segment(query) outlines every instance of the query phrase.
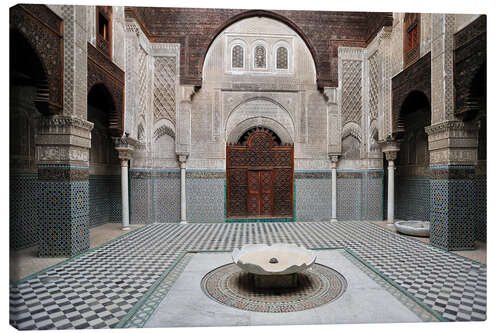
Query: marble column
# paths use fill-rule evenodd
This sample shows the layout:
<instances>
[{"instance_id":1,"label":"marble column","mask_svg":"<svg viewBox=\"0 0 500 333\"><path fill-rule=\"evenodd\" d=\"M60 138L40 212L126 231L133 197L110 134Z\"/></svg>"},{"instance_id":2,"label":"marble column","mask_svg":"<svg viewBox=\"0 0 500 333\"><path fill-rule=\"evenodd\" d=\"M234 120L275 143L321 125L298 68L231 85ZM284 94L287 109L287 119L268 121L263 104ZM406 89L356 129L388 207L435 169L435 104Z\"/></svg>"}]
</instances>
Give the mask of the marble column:
<instances>
[{"instance_id":1,"label":"marble column","mask_svg":"<svg viewBox=\"0 0 500 333\"><path fill-rule=\"evenodd\" d=\"M120 137L122 138L114 138L115 144L115 148L118 152L121 163L121 187L122 217L122 230L129 230L129 199L128 195L129 191L128 176L128 162L131 158L133 150L133 140L125 136Z\"/></svg>"},{"instance_id":2,"label":"marble column","mask_svg":"<svg viewBox=\"0 0 500 333\"><path fill-rule=\"evenodd\" d=\"M395 168L394 161L397 156L397 151L386 151L385 154L388 161L388 180L387 185L388 183L387 210L387 217L388 223L394 223L394 183L395 185L394 178L394 172Z\"/></svg>"},{"instance_id":3,"label":"marble column","mask_svg":"<svg viewBox=\"0 0 500 333\"><path fill-rule=\"evenodd\" d=\"M121 159L121 191L122 195L121 199L122 203L122 230L130 230L129 223L129 213L128 190L128 159Z\"/></svg>"},{"instance_id":4,"label":"marble column","mask_svg":"<svg viewBox=\"0 0 500 333\"><path fill-rule=\"evenodd\" d=\"M336 166L338 159L339 155L330 155L331 167L331 218L330 222L336 222L337 220L337 187L337 171Z\"/></svg>"},{"instance_id":5,"label":"marble column","mask_svg":"<svg viewBox=\"0 0 500 333\"><path fill-rule=\"evenodd\" d=\"M186 224L187 223L186 214L186 167L187 155L178 155L179 165L180 163L181 177L181 219L180 223L182 224Z\"/></svg>"}]
</instances>

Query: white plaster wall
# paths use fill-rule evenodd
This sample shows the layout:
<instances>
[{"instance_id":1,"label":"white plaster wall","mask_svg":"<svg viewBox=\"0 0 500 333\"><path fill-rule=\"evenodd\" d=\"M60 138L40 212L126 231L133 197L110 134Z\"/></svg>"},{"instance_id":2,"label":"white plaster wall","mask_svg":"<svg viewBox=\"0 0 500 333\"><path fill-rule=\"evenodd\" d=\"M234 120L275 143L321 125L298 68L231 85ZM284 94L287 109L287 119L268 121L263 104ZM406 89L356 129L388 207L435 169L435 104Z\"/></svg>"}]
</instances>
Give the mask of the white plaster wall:
<instances>
[{"instance_id":1,"label":"white plaster wall","mask_svg":"<svg viewBox=\"0 0 500 333\"><path fill-rule=\"evenodd\" d=\"M315 80L316 74L313 58L303 40L290 28L284 24L273 19L253 17L239 21L229 27L214 40L206 56L203 71L203 86L193 97L191 115L191 151L187 164L187 168L206 169L225 169L225 159L226 141L233 129L241 130L245 127L242 123L249 124L253 118L256 125L260 124L258 118L278 122L294 142L295 148L296 168L320 169L329 168L327 152L328 137L327 106L324 96L318 91ZM241 69L231 69L231 45L235 42L245 47L245 67ZM253 68L252 51L257 42L266 46L266 69L260 70ZM289 70L276 70L275 53L278 45L287 45L289 54Z\"/></svg>"},{"instance_id":2,"label":"white plaster wall","mask_svg":"<svg viewBox=\"0 0 500 333\"><path fill-rule=\"evenodd\" d=\"M113 6L112 27L112 35L113 33L112 41L113 51L112 55L113 61L120 69L125 70L125 21L124 6Z\"/></svg>"}]
</instances>

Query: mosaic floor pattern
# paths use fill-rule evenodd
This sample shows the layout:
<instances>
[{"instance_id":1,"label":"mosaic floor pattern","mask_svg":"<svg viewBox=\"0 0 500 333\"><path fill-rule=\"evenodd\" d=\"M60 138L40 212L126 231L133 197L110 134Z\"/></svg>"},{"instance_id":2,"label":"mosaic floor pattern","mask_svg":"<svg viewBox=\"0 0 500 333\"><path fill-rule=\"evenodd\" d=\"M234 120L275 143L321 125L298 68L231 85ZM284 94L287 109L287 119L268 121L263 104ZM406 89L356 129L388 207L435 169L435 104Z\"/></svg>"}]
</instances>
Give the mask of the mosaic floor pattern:
<instances>
[{"instance_id":1,"label":"mosaic floor pattern","mask_svg":"<svg viewBox=\"0 0 500 333\"><path fill-rule=\"evenodd\" d=\"M453 321L486 320L486 266L471 260L396 234L370 222L350 221L349 222L299 223L172 224L152 224L19 281L10 285L10 323L18 329L113 328L134 307L186 251L206 250L210 251L219 250L229 251L245 244L287 242L318 249L323 248L343 247L391 282L397 285L446 319Z\"/></svg>"},{"instance_id":2,"label":"mosaic floor pattern","mask_svg":"<svg viewBox=\"0 0 500 333\"><path fill-rule=\"evenodd\" d=\"M303 273L297 273L298 284L296 288L280 289L258 288L254 286L252 275L244 271L234 264L228 264L211 271L202 279L201 286L206 295L220 303L247 311L268 312L278 313L300 311L317 307L335 300L341 296L347 286L347 282L341 274L330 268L322 265L316 264Z\"/></svg>"}]
</instances>

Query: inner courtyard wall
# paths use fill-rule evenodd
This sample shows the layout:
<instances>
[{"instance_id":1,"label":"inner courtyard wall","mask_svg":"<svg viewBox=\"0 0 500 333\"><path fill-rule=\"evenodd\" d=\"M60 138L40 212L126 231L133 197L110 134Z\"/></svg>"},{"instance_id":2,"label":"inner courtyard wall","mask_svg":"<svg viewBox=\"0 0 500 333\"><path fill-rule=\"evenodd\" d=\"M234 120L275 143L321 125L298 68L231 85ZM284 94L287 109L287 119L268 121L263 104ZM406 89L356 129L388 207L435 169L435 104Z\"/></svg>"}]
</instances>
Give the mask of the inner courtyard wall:
<instances>
[{"instance_id":1,"label":"inner courtyard wall","mask_svg":"<svg viewBox=\"0 0 500 333\"><path fill-rule=\"evenodd\" d=\"M123 134L136 143L129 167L131 223L178 223L181 219L182 202L181 195L182 160L186 159L186 209L188 222L227 222L226 148L252 127L261 126L276 132L282 141L294 145L294 221L327 221L332 217L332 166L337 170L337 219L342 220L383 220L387 215L387 184L382 147L385 140L393 140L396 109L392 109L392 77L412 68L404 64L404 13L394 13L392 26L382 26L367 42L349 46L336 45L332 73L338 74L338 85L318 90L317 68L309 48L297 32L282 22L266 17L254 17L236 21L216 37L206 55L195 55L204 59L201 87L181 83L182 63L196 63L197 59L183 60L185 41L166 43L147 34L139 22L125 15L125 7L113 7L114 42L111 62L125 74L123 126ZM72 251L85 247L85 229L107 222L118 222L122 219L119 175L120 171L109 133L100 124L78 122L78 130L89 129L90 146L86 153L84 145L67 148L67 155L49 156L49 150L58 145L53 132L42 133L49 148L39 147L45 158L45 167L39 168L41 157L35 153L40 115L35 111L33 86L22 86L11 90L10 112L11 126L18 127L10 156L11 246L16 249L36 244L40 229L40 213L37 200L41 192L40 172L47 177L51 161L71 170L62 185L49 179L47 186L62 186L83 197L83 205L74 205L69 193L62 204L71 218L60 226L60 238L67 232L78 240ZM410 129L403 135L396 165L396 218L430 220L439 207L433 203L444 187L456 189L453 184L465 184L474 222L471 229L476 239L486 240L486 173L485 136L479 132L479 154L468 153L474 146L474 136L468 139L471 143L464 158L436 154L438 150L453 152L454 147L439 147L432 153L422 147L431 142L428 133L412 133L419 140L413 152ZM453 54L451 38L477 20L477 15L420 14L420 58L432 54L432 126L463 126L462 122L453 115L453 64L450 57L437 60L435 44L445 41L445 55ZM49 6L64 22L64 115L73 119L86 121L91 108L87 104L83 77L87 75L87 48L95 47L95 6ZM456 202L450 196L445 211L439 211L439 226L459 229L463 216L454 213ZM243 67L231 66L232 48L235 44L245 47ZM256 70L253 56L258 43L266 48L266 65ZM288 69L277 69L276 55L279 45L288 49ZM444 231L434 238L440 245L462 244ZM475 173L473 179L453 179L456 168ZM447 74L446 89L442 90L443 73L437 70L442 64ZM66 223L78 219L77 229ZM114 155L113 162L105 158L106 154ZM81 141L85 134L72 135ZM437 34L443 26L446 34Z\"/></svg>"}]
</instances>

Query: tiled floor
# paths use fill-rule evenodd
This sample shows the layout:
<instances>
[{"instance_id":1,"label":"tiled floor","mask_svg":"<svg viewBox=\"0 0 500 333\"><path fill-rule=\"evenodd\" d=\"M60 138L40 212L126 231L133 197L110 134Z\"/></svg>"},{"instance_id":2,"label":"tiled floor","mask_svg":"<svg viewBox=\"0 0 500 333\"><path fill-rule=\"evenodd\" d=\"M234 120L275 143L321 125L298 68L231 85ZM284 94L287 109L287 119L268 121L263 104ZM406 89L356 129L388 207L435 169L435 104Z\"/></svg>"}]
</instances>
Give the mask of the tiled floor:
<instances>
[{"instance_id":1,"label":"tiled floor","mask_svg":"<svg viewBox=\"0 0 500 333\"><path fill-rule=\"evenodd\" d=\"M114 327L145 294L162 275L186 250L230 250L243 244L285 242L295 243L311 248L344 247L387 278L400 286L448 320L484 320L486 316L486 266L466 258L436 248L397 234L372 223L354 221L350 222L294 223L178 224L155 224L144 227L30 278L10 287L10 322L19 329L94 328Z\"/></svg>"},{"instance_id":2,"label":"tiled floor","mask_svg":"<svg viewBox=\"0 0 500 333\"><path fill-rule=\"evenodd\" d=\"M471 259L479 262L486 265L486 242L476 241L475 248L474 250L456 251L451 251L454 253ZM387 223L387 221L379 221L375 222L372 222L396 233L397 233L395 226L391 223ZM406 237L412 238L425 243L429 243L429 237L417 237L406 235L400 234L401 236Z\"/></svg>"},{"instance_id":3,"label":"tiled floor","mask_svg":"<svg viewBox=\"0 0 500 333\"><path fill-rule=\"evenodd\" d=\"M17 251L11 251L10 256L10 281L16 281L39 271L68 259L67 257L38 257L38 246L28 248ZM144 225L131 225L130 230L124 231L120 223L109 223L90 229L90 248L94 248L138 228L142 227Z\"/></svg>"}]
</instances>

